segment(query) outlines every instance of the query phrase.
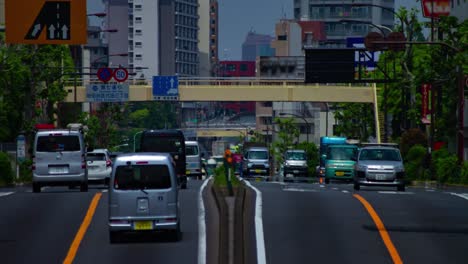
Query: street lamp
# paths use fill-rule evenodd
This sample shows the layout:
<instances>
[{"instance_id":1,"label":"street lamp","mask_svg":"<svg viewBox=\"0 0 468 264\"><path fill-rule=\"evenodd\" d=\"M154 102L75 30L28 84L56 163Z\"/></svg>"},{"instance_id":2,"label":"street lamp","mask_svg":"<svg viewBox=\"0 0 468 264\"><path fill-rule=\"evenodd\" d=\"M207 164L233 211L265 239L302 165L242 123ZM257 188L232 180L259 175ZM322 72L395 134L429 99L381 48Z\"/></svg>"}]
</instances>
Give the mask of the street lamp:
<instances>
[{"instance_id":1,"label":"street lamp","mask_svg":"<svg viewBox=\"0 0 468 264\"><path fill-rule=\"evenodd\" d=\"M140 132L136 132L133 137L133 151L136 152L136 136L139 134L143 133L145 131L138 131Z\"/></svg>"},{"instance_id":2,"label":"street lamp","mask_svg":"<svg viewBox=\"0 0 468 264\"><path fill-rule=\"evenodd\" d=\"M401 32L404 32L404 20L399 14L395 12L393 8L391 8L379 5L374 4L360 3L352 3L351 6L354 7L377 7L389 12L390 12L400 20L401 26Z\"/></svg>"},{"instance_id":3,"label":"street lamp","mask_svg":"<svg viewBox=\"0 0 468 264\"><path fill-rule=\"evenodd\" d=\"M292 113L287 113L281 112L280 111L279 116L284 116L288 115L297 117L303 119L306 124L307 127L306 128L307 143L309 143L309 134L310 126L308 122L304 116Z\"/></svg>"},{"instance_id":4,"label":"street lamp","mask_svg":"<svg viewBox=\"0 0 468 264\"><path fill-rule=\"evenodd\" d=\"M91 62L91 68L95 68L93 66L100 60L107 58L108 59L109 57L118 56L123 57L127 57L130 55L127 53L118 53L114 54L111 54L99 57Z\"/></svg>"},{"instance_id":5,"label":"street lamp","mask_svg":"<svg viewBox=\"0 0 468 264\"><path fill-rule=\"evenodd\" d=\"M367 24L372 26L375 28L376 28L381 31L382 35L385 37L386 35L384 29L388 30L390 33L394 31L393 30L385 26L381 25L377 25L371 22L359 20L347 19L342 19L338 21L342 23L352 23Z\"/></svg>"}]
</instances>

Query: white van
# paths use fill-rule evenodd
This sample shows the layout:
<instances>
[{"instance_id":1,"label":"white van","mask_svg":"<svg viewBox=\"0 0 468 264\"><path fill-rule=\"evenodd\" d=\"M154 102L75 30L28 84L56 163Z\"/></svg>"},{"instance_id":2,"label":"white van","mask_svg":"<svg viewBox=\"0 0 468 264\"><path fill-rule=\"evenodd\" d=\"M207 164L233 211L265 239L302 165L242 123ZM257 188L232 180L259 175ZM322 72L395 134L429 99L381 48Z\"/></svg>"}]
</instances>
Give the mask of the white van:
<instances>
[{"instance_id":1,"label":"white van","mask_svg":"<svg viewBox=\"0 0 468 264\"><path fill-rule=\"evenodd\" d=\"M119 155L114 162L109 190L109 235L111 243L119 242L121 236L125 233L155 233L161 231L170 231L175 241L179 240L181 235L180 226L178 192L178 184L174 161L169 153L158 153L147 152L143 153L131 153Z\"/></svg>"},{"instance_id":2,"label":"white van","mask_svg":"<svg viewBox=\"0 0 468 264\"><path fill-rule=\"evenodd\" d=\"M185 141L186 157L186 173L187 177L194 177L198 179L202 179L202 164L200 151L199 144L197 141Z\"/></svg>"},{"instance_id":3,"label":"white van","mask_svg":"<svg viewBox=\"0 0 468 264\"><path fill-rule=\"evenodd\" d=\"M50 129L38 131L35 135L32 158L33 158L32 170L33 177L32 184L33 192L37 193L41 191L41 186L70 186L68 187L80 186L80 191L85 192L88 190L88 180L86 162L86 150L83 133L81 129Z\"/></svg>"}]
</instances>

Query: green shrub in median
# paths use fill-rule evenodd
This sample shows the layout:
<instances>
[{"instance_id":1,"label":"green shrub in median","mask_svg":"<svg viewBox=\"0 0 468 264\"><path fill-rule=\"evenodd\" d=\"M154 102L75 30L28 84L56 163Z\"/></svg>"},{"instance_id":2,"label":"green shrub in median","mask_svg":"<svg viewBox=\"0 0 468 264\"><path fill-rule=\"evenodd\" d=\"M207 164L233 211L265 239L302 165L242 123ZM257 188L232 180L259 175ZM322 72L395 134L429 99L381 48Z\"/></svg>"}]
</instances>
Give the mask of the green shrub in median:
<instances>
[{"instance_id":1,"label":"green shrub in median","mask_svg":"<svg viewBox=\"0 0 468 264\"><path fill-rule=\"evenodd\" d=\"M14 180L14 171L13 171L10 158L7 153L3 152L0 152L0 186L4 186L12 184Z\"/></svg>"},{"instance_id":2,"label":"green shrub in median","mask_svg":"<svg viewBox=\"0 0 468 264\"><path fill-rule=\"evenodd\" d=\"M222 165L214 169L214 185L220 187L227 187L226 173L224 165ZM235 176L234 171L232 168L231 173L231 183L233 187L237 187L240 183L238 178Z\"/></svg>"}]
</instances>

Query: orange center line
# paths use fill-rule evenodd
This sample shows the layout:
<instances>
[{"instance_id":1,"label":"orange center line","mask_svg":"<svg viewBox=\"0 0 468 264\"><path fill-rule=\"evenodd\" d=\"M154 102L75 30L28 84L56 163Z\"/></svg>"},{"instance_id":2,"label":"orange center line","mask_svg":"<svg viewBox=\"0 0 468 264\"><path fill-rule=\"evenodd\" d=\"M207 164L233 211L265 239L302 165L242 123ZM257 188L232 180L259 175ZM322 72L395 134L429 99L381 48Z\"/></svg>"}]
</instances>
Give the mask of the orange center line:
<instances>
[{"instance_id":1,"label":"orange center line","mask_svg":"<svg viewBox=\"0 0 468 264\"><path fill-rule=\"evenodd\" d=\"M361 202L364 206L370 215L374 222L385 245L393 261L393 263L398 264L402 264L403 262L390 237L382 221L376 212L368 201L358 194L354 194L353 196Z\"/></svg>"},{"instance_id":2,"label":"orange center line","mask_svg":"<svg viewBox=\"0 0 468 264\"><path fill-rule=\"evenodd\" d=\"M81 225L70 247L66 257L64 261L62 262L65 264L71 264L73 261L75 257L82 240L91 222L98 204L102 194L101 192L95 194L91 202L85 217L81 224Z\"/></svg>"}]
</instances>

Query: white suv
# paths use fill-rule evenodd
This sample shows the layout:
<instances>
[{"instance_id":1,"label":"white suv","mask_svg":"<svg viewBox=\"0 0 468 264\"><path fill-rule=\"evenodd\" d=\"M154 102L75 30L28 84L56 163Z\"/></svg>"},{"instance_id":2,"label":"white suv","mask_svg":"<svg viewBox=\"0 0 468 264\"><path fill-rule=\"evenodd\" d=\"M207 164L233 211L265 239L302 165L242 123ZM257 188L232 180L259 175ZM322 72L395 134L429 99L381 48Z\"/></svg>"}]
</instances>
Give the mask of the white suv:
<instances>
[{"instance_id":1,"label":"white suv","mask_svg":"<svg viewBox=\"0 0 468 264\"><path fill-rule=\"evenodd\" d=\"M112 162L110 158L110 152L106 149L96 149L86 154L86 159L88 171L88 181L101 181L105 184L108 185L109 180L112 172Z\"/></svg>"},{"instance_id":2,"label":"white suv","mask_svg":"<svg viewBox=\"0 0 468 264\"><path fill-rule=\"evenodd\" d=\"M355 190L359 190L361 185L376 186L396 186L398 191L405 191L405 171L401 154L398 148L385 146L372 146L368 147L364 147L360 149L355 164L354 187Z\"/></svg>"}]
</instances>

